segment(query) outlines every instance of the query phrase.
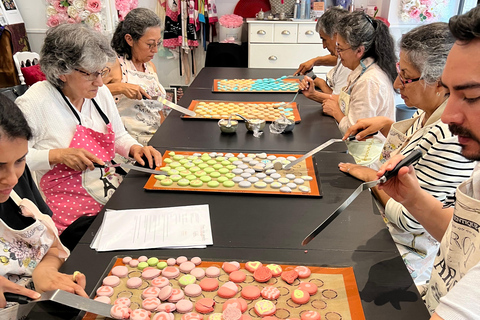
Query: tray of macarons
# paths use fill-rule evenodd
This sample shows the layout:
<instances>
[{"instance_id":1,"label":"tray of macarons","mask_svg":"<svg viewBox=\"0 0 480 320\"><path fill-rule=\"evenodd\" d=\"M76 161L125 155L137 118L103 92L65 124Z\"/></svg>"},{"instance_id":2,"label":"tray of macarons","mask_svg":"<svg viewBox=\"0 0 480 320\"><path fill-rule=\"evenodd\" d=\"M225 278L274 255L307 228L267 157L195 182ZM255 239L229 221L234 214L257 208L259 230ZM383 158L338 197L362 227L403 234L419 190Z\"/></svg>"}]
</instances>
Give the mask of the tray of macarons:
<instances>
[{"instance_id":1,"label":"tray of macarons","mask_svg":"<svg viewBox=\"0 0 480 320\"><path fill-rule=\"evenodd\" d=\"M111 317L115 319L153 320L246 320L261 318L268 320L280 319L327 320L343 319L364 320L364 315L352 267L328 268L324 267L291 265L254 261L204 261L199 257L188 258L184 256L166 259L142 256L136 257L116 256L112 260L92 293L91 298L111 305ZM103 318L87 312L82 319L90 320Z\"/></svg>"}]
</instances>

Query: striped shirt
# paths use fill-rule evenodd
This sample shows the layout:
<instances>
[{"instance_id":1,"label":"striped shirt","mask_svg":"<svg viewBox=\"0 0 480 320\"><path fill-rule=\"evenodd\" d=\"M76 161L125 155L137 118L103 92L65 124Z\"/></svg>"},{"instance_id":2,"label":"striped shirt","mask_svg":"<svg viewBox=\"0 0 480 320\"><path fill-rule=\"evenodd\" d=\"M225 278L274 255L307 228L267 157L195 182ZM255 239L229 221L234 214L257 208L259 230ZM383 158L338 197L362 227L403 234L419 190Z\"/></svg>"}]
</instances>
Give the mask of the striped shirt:
<instances>
[{"instance_id":1,"label":"striped shirt","mask_svg":"<svg viewBox=\"0 0 480 320\"><path fill-rule=\"evenodd\" d=\"M468 160L462 156L458 138L451 133L447 125L441 122L440 118L446 105L445 101L430 117L424 126L421 126L426 113L419 111L409 120L404 120L393 125L386 143L386 147L389 142L390 135L394 136L394 127L400 129L402 123L407 124L411 121L411 126L404 131L406 139L401 147L400 154L407 155L414 149L420 149L423 155L414 166L416 175L421 188L426 191L447 206L453 205L455 201L455 194L457 186L470 177L475 166L475 162ZM439 244L404 207L393 199L389 199L385 207L385 217L387 221L387 226L412 277L417 285L423 284L430 279L434 259L438 250ZM397 136L401 135L397 132Z\"/></svg>"}]
</instances>

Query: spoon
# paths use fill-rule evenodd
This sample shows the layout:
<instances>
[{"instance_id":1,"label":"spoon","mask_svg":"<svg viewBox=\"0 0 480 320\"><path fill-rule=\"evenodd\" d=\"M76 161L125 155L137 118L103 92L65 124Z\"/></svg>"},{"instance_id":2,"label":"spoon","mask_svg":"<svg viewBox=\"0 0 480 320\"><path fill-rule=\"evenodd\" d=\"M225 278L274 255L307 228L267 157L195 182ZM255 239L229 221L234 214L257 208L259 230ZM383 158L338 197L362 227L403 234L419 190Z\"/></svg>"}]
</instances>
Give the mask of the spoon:
<instances>
[{"instance_id":1,"label":"spoon","mask_svg":"<svg viewBox=\"0 0 480 320\"><path fill-rule=\"evenodd\" d=\"M290 102L286 103L282 102L284 103L280 103L276 106L275 107L275 108L284 107L282 106L287 106L293 103L298 95L301 91L302 90L298 90L295 95L293 99Z\"/></svg>"}]
</instances>

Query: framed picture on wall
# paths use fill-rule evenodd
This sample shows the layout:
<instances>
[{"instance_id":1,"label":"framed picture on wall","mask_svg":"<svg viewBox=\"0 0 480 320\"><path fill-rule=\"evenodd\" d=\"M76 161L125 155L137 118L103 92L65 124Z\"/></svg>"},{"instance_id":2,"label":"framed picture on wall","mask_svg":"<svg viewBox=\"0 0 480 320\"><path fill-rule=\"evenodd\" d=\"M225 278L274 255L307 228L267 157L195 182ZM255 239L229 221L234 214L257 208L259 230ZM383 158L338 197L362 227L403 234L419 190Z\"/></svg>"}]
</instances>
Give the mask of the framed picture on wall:
<instances>
[{"instance_id":1,"label":"framed picture on wall","mask_svg":"<svg viewBox=\"0 0 480 320\"><path fill-rule=\"evenodd\" d=\"M165 88L166 92L166 99L176 104L177 104L177 89L175 88Z\"/></svg>"},{"instance_id":2,"label":"framed picture on wall","mask_svg":"<svg viewBox=\"0 0 480 320\"><path fill-rule=\"evenodd\" d=\"M15 24L22 23L24 22L21 15L17 5L14 0L0 0L0 23L3 25L10 25Z\"/></svg>"}]
</instances>

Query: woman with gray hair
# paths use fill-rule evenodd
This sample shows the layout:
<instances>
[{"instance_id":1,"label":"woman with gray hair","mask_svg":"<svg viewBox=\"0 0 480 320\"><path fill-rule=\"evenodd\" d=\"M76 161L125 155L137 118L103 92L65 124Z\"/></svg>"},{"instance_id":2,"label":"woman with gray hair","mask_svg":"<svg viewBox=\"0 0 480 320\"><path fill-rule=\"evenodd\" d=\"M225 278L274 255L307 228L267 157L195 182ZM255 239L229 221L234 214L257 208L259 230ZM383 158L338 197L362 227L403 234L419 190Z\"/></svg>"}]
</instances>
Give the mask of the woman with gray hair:
<instances>
[{"instance_id":1,"label":"woman with gray hair","mask_svg":"<svg viewBox=\"0 0 480 320\"><path fill-rule=\"evenodd\" d=\"M109 75L104 78L104 82L114 96L122 120L127 131L141 143L146 144L158 128L166 116L168 111L155 97L161 96L165 97L166 93L158 79L156 67L151 61L158 50L161 38L161 19L152 11L145 8L136 8L128 13L123 21L119 22L112 39L111 44L118 55ZM143 100L141 99L153 99L154 100Z\"/></svg>"},{"instance_id":2,"label":"woman with gray hair","mask_svg":"<svg viewBox=\"0 0 480 320\"><path fill-rule=\"evenodd\" d=\"M326 80L324 80L318 77L314 79L307 76L300 82L299 88L306 97L310 99L321 103L332 95L338 95L343 87L346 86L349 73L350 74L351 70L344 66L339 58L335 49L336 44L336 40L335 26L338 21L349 13L347 10L337 7L332 7L325 12L318 20L316 26L316 30L319 34L322 40L323 48L328 50L332 56L336 57L337 61L336 65L327 73ZM321 91L316 91L314 87L318 87Z\"/></svg>"},{"instance_id":3,"label":"woman with gray hair","mask_svg":"<svg viewBox=\"0 0 480 320\"><path fill-rule=\"evenodd\" d=\"M372 132L381 131L387 138L378 163L383 163L399 152L406 156L414 149L422 150L423 155L418 162L414 164L415 172L421 187L442 202L446 206L452 205L455 200L455 189L460 183L469 178L474 167L474 162L468 160L463 157L457 139L450 131L447 124L442 123L441 116L447 103L448 91L441 83L440 79L449 52L455 41L446 23L439 22L415 28L402 37L400 45L400 60L397 64L398 75L393 86L399 91L407 106L419 109L412 118L394 123L391 119L384 117L362 119L348 129L344 137L358 132L357 138L361 139ZM372 190L381 204L385 207L384 218L395 242L416 284L424 284L430 277L432 266L439 244L400 203L391 198L384 192L375 187ZM363 181L376 181L376 171L370 168L350 163L339 163L340 171L346 172Z\"/></svg>"},{"instance_id":4,"label":"woman with gray hair","mask_svg":"<svg viewBox=\"0 0 480 320\"><path fill-rule=\"evenodd\" d=\"M80 217L97 215L121 182L121 177L114 168L104 167L106 162L113 160L116 152L125 157L130 156L143 165L142 155L146 157L150 167L161 164L161 154L151 147L143 147L125 131L111 94L107 87L103 85L102 79L109 71L105 64L115 59L115 53L111 48L106 37L82 24L63 24L48 30L40 56L40 65L48 80L34 84L27 92L15 101L25 115L34 134L29 143L27 162L30 168L35 174L47 203L53 212L53 219L60 233Z\"/></svg>"}]
</instances>

